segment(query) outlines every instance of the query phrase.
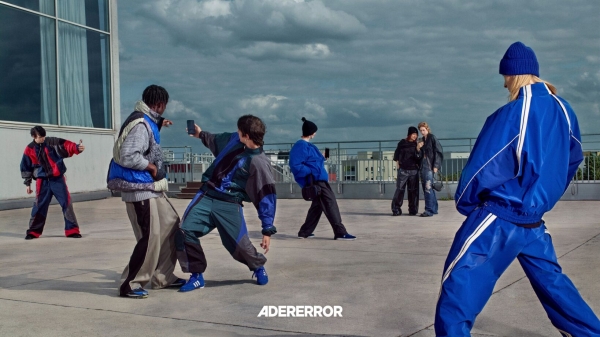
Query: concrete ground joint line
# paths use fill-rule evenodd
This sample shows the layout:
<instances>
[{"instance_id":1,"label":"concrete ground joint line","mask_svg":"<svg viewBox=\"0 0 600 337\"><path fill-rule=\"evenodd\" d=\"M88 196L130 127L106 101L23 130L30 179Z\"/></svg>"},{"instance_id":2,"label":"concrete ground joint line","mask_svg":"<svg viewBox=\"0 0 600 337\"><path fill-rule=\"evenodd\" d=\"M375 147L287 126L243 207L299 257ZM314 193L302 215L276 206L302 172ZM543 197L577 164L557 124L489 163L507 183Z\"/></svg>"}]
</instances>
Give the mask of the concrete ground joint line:
<instances>
[{"instance_id":1,"label":"concrete ground joint line","mask_svg":"<svg viewBox=\"0 0 600 337\"><path fill-rule=\"evenodd\" d=\"M0 289L9 289L28 285L41 283L45 282L52 281L60 280L66 278L88 274L98 272L96 271L89 271L87 272L64 276L52 279L42 280L37 281L28 283L20 284L8 287L0 287ZM115 268L103 269L104 270L112 270L118 268L116 267ZM117 267L121 269L123 269L127 266L122 266L124 267Z\"/></svg>"},{"instance_id":2,"label":"concrete ground joint line","mask_svg":"<svg viewBox=\"0 0 600 337\"><path fill-rule=\"evenodd\" d=\"M312 247L293 247L277 246L281 248L292 249L302 249L315 250L326 251L349 252L367 253L388 254L402 255L425 256L441 256L445 257L447 255L445 254L427 254L413 253L391 252L374 251L362 250L354 250L348 249L344 250L336 249L331 249Z\"/></svg>"},{"instance_id":3,"label":"concrete ground joint line","mask_svg":"<svg viewBox=\"0 0 600 337\"><path fill-rule=\"evenodd\" d=\"M567 255L583 246L589 242L600 236L600 232L576 247L572 249L558 257L558 259L562 258ZM519 282L527 277L526 275L525 275L520 278L501 288L496 291L494 291L490 297L498 293ZM416 334L429 328L433 327L434 324L432 324L428 326L410 334L405 337L410 337ZM483 336L494 336L492 335L488 335L480 334ZM404 337L401 335L397 337Z\"/></svg>"},{"instance_id":4,"label":"concrete ground joint line","mask_svg":"<svg viewBox=\"0 0 600 337\"><path fill-rule=\"evenodd\" d=\"M124 314L152 318L158 318L167 319L190 322L210 324L258 330L289 333L305 335L324 336L353 336L351 335L341 335L337 334L335 335L314 333L279 329L255 327L236 324L216 322L192 319L181 318L173 317L157 316L114 310L98 308L91 308L48 303L18 300L0 297L0 300L22 303L42 305L76 309L99 311L111 313Z\"/></svg>"}]
</instances>

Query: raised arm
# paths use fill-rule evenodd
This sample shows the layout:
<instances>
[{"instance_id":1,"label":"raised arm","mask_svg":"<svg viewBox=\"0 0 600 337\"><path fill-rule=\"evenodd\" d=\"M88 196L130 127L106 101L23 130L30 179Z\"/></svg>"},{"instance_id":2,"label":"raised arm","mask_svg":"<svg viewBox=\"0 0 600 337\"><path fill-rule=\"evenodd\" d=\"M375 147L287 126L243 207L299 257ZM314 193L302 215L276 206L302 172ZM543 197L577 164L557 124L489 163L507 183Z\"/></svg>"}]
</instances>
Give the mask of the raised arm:
<instances>
[{"instance_id":1,"label":"raised arm","mask_svg":"<svg viewBox=\"0 0 600 337\"><path fill-rule=\"evenodd\" d=\"M211 152L216 158L227 145L230 141L232 137L237 137L237 133L228 133L212 134L206 131L200 131L198 137L202 142Z\"/></svg>"},{"instance_id":2,"label":"raised arm","mask_svg":"<svg viewBox=\"0 0 600 337\"><path fill-rule=\"evenodd\" d=\"M46 137L45 141L46 145L53 148L60 157L65 158L72 157L73 155L77 155L82 152L79 149L78 144L61 138L51 137Z\"/></svg>"}]
</instances>

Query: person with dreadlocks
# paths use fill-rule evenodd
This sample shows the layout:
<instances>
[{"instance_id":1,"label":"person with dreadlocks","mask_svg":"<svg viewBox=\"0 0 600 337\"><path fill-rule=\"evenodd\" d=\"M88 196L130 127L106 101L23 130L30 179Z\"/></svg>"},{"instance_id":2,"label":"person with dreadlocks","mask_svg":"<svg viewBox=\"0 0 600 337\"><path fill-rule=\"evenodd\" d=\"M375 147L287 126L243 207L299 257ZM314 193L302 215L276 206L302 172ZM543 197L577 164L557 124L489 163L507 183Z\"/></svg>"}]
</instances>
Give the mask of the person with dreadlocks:
<instances>
[{"instance_id":1,"label":"person with dreadlocks","mask_svg":"<svg viewBox=\"0 0 600 337\"><path fill-rule=\"evenodd\" d=\"M144 90L141 101L136 102L135 109L124 122L113 148L113 158L110 164L107 181L108 189L121 192L122 199L126 204L127 213L137 242L129 261L122 274L119 295L123 297L136 298L147 298L148 292L143 288L150 282L153 289L182 286L186 281L176 277L173 273L176 261L173 239L174 232L178 227L180 219L175 209L164 192L169 189L163 165L163 156L160 144L160 130L162 126L170 126L172 122L162 117L169 99L168 93L162 86L150 85Z\"/></svg>"},{"instance_id":2,"label":"person with dreadlocks","mask_svg":"<svg viewBox=\"0 0 600 337\"><path fill-rule=\"evenodd\" d=\"M79 145L64 139L53 137L46 137L46 130L41 126L35 126L29 131L33 140L25 149L20 166L22 177L26 186L26 194L32 194L31 185L32 179L36 179L36 198L32 210L29 225L25 239L29 240L41 237L45 225L48 209L53 196L57 199L62 209L65 222L65 236L72 238L82 238L79 228L64 174L67 169L62 159L77 155L84 151L85 147L80 139Z\"/></svg>"},{"instance_id":3,"label":"person with dreadlocks","mask_svg":"<svg viewBox=\"0 0 600 337\"><path fill-rule=\"evenodd\" d=\"M492 294L497 280L516 258L520 263L551 322L562 336L600 336L600 321L584 300L577 289L559 265L551 237L543 219L544 214L552 209L567 189L583 158L580 132L576 115L568 103L556 94L557 88L539 78L539 66L534 51L519 41L509 47L499 65L499 72L504 78L504 86L509 92L509 102L488 117L479 135L458 183L455 198L457 210L467 217L455 237L445 263L434 323L436 336L469 336L476 318Z\"/></svg>"},{"instance_id":4,"label":"person with dreadlocks","mask_svg":"<svg viewBox=\"0 0 600 337\"><path fill-rule=\"evenodd\" d=\"M196 124L194 137L200 139L216 158L202 176L202 186L184 213L181 228L176 234L175 239L179 261L183 271L191 273L190 280L178 290L183 293L204 287L203 273L208 265L199 239L216 228L220 235L222 243L234 259L246 265L257 279L257 285L265 285L268 281L268 276L264 267L266 257L255 249L249 238L242 207L242 202L252 202L258 212L258 216L262 224L262 241L260 245L267 254L270 244L270 237L277 232L274 222L276 206L276 192L271 170L271 163L262 150L266 127L260 118L250 115L244 115L237 120L237 132L214 134L204 131Z\"/></svg>"}]
</instances>

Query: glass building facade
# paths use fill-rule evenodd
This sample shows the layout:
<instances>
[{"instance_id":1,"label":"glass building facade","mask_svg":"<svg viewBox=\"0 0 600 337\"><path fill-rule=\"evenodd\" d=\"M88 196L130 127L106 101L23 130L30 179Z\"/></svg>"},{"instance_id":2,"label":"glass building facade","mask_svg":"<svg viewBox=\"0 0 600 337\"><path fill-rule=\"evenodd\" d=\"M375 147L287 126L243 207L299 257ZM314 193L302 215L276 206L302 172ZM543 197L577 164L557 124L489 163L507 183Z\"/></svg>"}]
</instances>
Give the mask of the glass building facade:
<instances>
[{"instance_id":1,"label":"glass building facade","mask_svg":"<svg viewBox=\"0 0 600 337\"><path fill-rule=\"evenodd\" d=\"M113 86L111 72L111 39L110 6L115 3L109 0L9 0L0 2L0 87L0 122L36 124L64 127L79 127L99 129L114 129L112 96Z\"/></svg>"}]
</instances>

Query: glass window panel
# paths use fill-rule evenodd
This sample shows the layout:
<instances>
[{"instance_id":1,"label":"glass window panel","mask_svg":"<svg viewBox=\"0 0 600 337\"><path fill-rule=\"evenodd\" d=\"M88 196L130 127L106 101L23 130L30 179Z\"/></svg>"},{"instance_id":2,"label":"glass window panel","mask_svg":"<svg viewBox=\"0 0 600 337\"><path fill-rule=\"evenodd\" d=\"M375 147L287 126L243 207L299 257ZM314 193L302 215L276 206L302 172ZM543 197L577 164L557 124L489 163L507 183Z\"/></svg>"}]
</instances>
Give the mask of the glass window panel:
<instances>
[{"instance_id":1,"label":"glass window panel","mask_svg":"<svg viewBox=\"0 0 600 337\"><path fill-rule=\"evenodd\" d=\"M111 107L110 63L109 36L69 24L59 22L59 66L60 72L59 76L60 90L60 125L101 128L112 128L111 116L112 112Z\"/></svg>"},{"instance_id":2,"label":"glass window panel","mask_svg":"<svg viewBox=\"0 0 600 337\"><path fill-rule=\"evenodd\" d=\"M54 15L55 11L55 7L54 0L3 0L12 4L28 9L40 12L46 14L50 15Z\"/></svg>"},{"instance_id":3,"label":"glass window panel","mask_svg":"<svg viewBox=\"0 0 600 337\"><path fill-rule=\"evenodd\" d=\"M58 0L58 17L62 19L74 22L83 25L108 32L108 0Z\"/></svg>"},{"instance_id":4,"label":"glass window panel","mask_svg":"<svg viewBox=\"0 0 600 337\"><path fill-rule=\"evenodd\" d=\"M11 8L0 4L0 73L2 77L0 84L0 120L48 124L57 124L56 81L55 24L54 20Z\"/></svg>"}]
</instances>

